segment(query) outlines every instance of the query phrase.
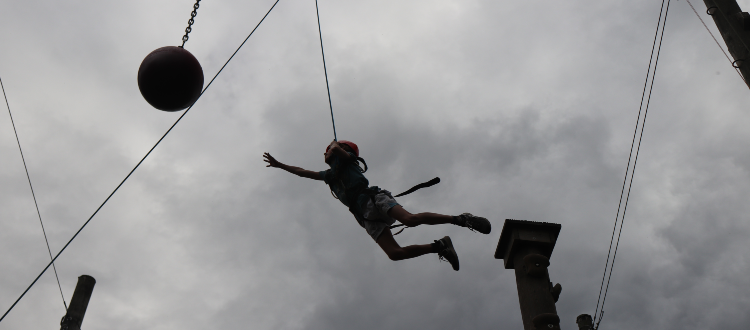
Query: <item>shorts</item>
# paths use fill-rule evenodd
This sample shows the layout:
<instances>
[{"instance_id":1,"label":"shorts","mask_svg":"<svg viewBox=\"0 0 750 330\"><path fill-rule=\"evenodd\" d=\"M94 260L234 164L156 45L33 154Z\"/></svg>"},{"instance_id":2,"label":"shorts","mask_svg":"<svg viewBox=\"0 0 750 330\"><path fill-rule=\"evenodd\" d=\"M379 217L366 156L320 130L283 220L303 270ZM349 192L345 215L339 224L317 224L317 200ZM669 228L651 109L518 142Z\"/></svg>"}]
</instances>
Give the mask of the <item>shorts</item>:
<instances>
[{"instance_id":1,"label":"shorts","mask_svg":"<svg viewBox=\"0 0 750 330\"><path fill-rule=\"evenodd\" d=\"M371 197L363 207L361 215L355 214L355 217L360 225L364 228L371 237L375 240L382 234L383 230L394 224L396 220L388 216L387 212L392 208L398 204L389 191L385 190L382 190L377 194Z\"/></svg>"}]
</instances>

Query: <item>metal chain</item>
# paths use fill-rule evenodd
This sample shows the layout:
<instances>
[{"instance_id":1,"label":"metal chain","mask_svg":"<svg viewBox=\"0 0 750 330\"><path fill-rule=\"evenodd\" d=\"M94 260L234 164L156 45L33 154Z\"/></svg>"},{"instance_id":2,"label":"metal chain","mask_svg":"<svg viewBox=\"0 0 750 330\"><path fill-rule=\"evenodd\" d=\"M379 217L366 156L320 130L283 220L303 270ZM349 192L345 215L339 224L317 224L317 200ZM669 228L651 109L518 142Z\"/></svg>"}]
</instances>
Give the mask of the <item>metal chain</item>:
<instances>
[{"instance_id":1,"label":"metal chain","mask_svg":"<svg viewBox=\"0 0 750 330\"><path fill-rule=\"evenodd\" d=\"M189 38L188 34L192 31L191 27L194 23L194 19L197 14L197 11L199 7L199 4L201 0L196 0L196 2L193 7L194 9L191 13L191 18L189 19L187 28L185 30L185 34L182 38L182 43L181 48L184 48L184 44L186 43Z\"/></svg>"}]
</instances>

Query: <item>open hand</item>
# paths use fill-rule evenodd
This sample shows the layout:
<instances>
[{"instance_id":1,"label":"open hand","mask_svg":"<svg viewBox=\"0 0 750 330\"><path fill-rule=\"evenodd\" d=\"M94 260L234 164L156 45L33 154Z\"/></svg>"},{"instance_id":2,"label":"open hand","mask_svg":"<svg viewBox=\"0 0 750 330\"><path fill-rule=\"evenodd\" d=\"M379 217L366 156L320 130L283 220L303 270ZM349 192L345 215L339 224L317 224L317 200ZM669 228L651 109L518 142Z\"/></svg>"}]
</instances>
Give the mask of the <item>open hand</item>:
<instances>
[{"instance_id":1,"label":"open hand","mask_svg":"<svg viewBox=\"0 0 750 330\"><path fill-rule=\"evenodd\" d=\"M268 163L269 164L265 167L277 167L277 168L281 167L282 163L281 163L268 153L267 152L263 154L264 160L264 161Z\"/></svg>"}]
</instances>

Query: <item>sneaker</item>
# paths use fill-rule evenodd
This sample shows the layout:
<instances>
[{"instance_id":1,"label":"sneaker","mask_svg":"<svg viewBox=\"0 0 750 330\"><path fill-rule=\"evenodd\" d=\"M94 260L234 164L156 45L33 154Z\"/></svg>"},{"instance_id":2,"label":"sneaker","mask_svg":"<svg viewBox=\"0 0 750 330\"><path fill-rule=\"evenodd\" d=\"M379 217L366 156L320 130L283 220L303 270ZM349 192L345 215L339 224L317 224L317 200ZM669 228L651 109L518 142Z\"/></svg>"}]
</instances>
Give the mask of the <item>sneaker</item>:
<instances>
[{"instance_id":1,"label":"sneaker","mask_svg":"<svg viewBox=\"0 0 750 330\"><path fill-rule=\"evenodd\" d=\"M454 219L454 224L460 226L468 228L473 231L475 231L484 234L489 234L491 231L491 224L486 218L475 216L469 213L464 213Z\"/></svg>"},{"instance_id":2,"label":"sneaker","mask_svg":"<svg viewBox=\"0 0 750 330\"><path fill-rule=\"evenodd\" d=\"M446 236L439 240L435 240L439 247L438 254L440 260L444 260L449 262L455 271L459 271L459 261L451 240L450 237Z\"/></svg>"}]
</instances>

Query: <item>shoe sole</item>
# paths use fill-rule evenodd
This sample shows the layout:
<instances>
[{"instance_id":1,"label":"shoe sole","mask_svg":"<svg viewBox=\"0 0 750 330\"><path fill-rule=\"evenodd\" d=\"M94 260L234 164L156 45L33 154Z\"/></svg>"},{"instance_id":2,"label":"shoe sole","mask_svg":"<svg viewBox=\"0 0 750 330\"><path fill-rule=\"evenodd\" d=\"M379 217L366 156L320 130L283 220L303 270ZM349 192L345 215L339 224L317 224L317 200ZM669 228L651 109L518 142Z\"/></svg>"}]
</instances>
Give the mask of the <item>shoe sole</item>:
<instances>
[{"instance_id":1,"label":"shoe sole","mask_svg":"<svg viewBox=\"0 0 750 330\"><path fill-rule=\"evenodd\" d=\"M464 213L474 220L473 222L474 222L480 225L480 228L478 228L472 227L473 230L483 234L490 234L491 232L491 223L485 218L472 215L469 213ZM487 227L485 228L482 227Z\"/></svg>"},{"instance_id":2,"label":"shoe sole","mask_svg":"<svg viewBox=\"0 0 750 330\"><path fill-rule=\"evenodd\" d=\"M486 224L486 228L480 228L482 229L486 229L486 232L477 228L475 229L479 232L483 234L490 234L491 232L491 224L486 218L478 217L479 222L480 220L485 226Z\"/></svg>"},{"instance_id":3,"label":"shoe sole","mask_svg":"<svg viewBox=\"0 0 750 330\"><path fill-rule=\"evenodd\" d=\"M446 249L452 251L454 256L455 256L455 265L452 263L446 258L449 262L455 271L459 271L459 262L457 254L454 247L453 246L452 241L449 236L445 236L443 239L447 246Z\"/></svg>"}]
</instances>

